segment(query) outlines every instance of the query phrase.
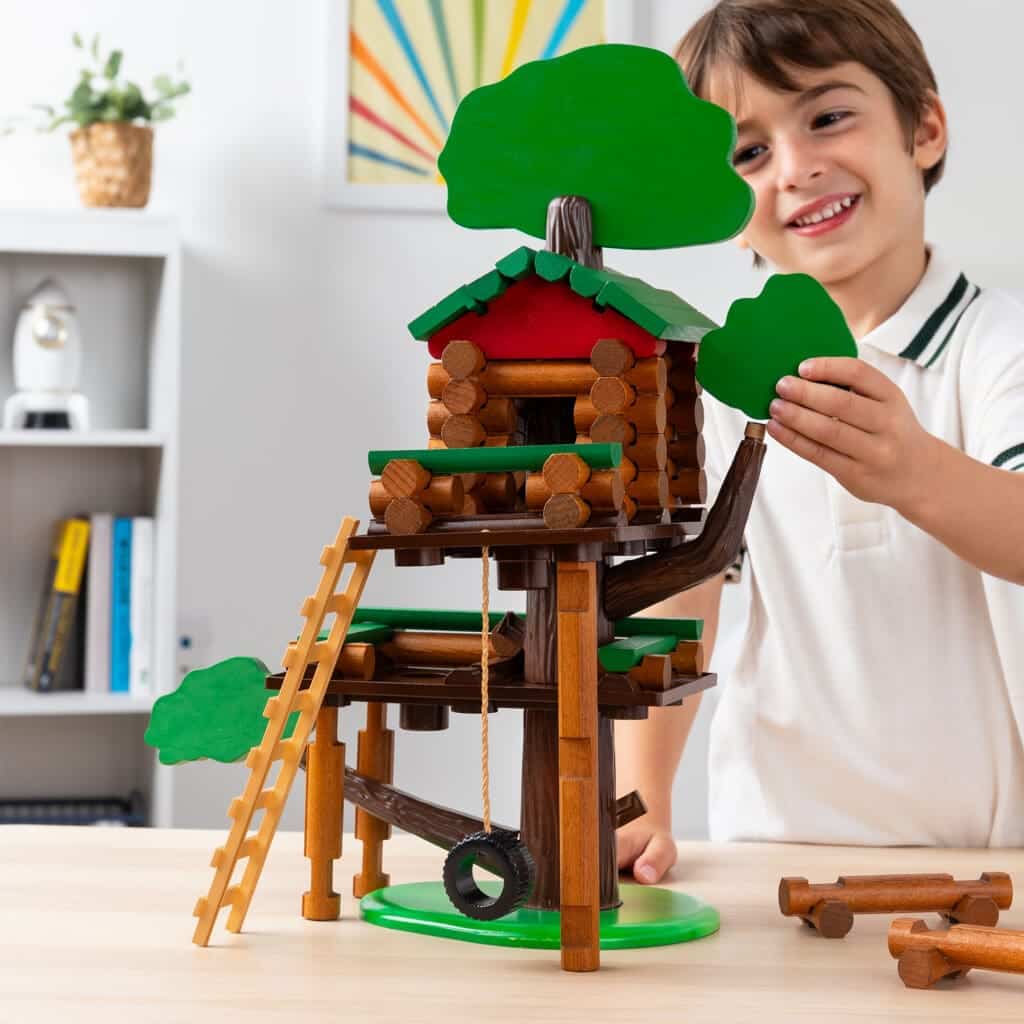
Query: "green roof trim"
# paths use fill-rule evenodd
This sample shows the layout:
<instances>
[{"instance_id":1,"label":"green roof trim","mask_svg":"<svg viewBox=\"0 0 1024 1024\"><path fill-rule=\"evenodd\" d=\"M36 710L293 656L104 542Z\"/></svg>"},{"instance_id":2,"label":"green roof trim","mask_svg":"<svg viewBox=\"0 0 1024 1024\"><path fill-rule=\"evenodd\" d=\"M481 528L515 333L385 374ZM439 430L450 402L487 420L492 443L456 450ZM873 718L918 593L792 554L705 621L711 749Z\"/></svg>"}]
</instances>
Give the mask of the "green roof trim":
<instances>
[{"instance_id":1,"label":"green roof trim","mask_svg":"<svg viewBox=\"0 0 1024 1024\"><path fill-rule=\"evenodd\" d=\"M500 296L511 282L520 280L532 273L550 282L565 281L575 294L594 301L597 306L614 310L660 340L696 342L718 325L670 291L657 289L643 281L611 270L585 267L558 253L538 251L523 245L497 262L494 269L470 284L458 288L439 303L419 316L407 326L417 340L425 341L467 312L485 313L486 303Z\"/></svg>"}]
</instances>

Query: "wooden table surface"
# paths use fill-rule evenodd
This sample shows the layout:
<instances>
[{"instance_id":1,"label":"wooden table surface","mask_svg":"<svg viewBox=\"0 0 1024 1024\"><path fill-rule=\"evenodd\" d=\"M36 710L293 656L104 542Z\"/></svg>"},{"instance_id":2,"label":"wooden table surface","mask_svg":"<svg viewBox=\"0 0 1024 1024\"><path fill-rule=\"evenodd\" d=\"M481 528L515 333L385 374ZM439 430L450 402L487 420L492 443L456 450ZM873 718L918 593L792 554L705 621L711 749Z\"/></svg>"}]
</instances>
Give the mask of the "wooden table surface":
<instances>
[{"instance_id":1,"label":"wooden table surface","mask_svg":"<svg viewBox=\"0 0 1024 1024\"><path fill-rule=\"evenodd\" d=\"M344 896L342 921L315 924L300 918L300 899L308 878L300 833L277 835L241 935L226 933L222 911L208 949L191 944L193 906L210 884L209 856L227 833L211 831L0 827L0 1024L190 1022L414 1022L669 1021L680 1024L792 1021L1017 1021L1024 1019L1024 976L975 971L959 982L926 991L905 990L885 945L890 916L859 917L845 940L824 940L777 910L777 885L781 876L804 876L813 882L832 882L839 874L950 872L958 879L975 878L984 870L1003 870L1024 881L1024 851L835 848L788 845L684 843L671 884L719 907L723 928L707 940L667 947L603 953L600 973L572 976L559 971L557 951L502 949L379 929L358 920L350 893L360 845L348 835L338 875ZM384 847L393 882L439 879L443 853L414 838L398 835ZM1002 926L1024 930L1024 895L1001 919Z\"/></svg>"}]
</instances>

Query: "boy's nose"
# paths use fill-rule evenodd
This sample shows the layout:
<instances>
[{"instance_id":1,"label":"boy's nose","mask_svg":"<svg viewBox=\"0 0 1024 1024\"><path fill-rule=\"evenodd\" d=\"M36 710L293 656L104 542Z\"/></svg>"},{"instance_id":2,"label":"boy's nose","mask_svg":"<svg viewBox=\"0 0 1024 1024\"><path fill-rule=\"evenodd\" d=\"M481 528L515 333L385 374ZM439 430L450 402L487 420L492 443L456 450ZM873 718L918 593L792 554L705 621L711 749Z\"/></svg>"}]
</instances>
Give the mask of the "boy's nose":
<instances>
[{"instance_id":1,"label":"boy's nose","mask_svg":"<svg viewBox=\"0 0 1024 1024\"><path fill-rule=\"evenodd\" d=\"M777 166L777 187L779 191L791 191L805 188L824 174L824 165L821 157L808 147L799 144L787 143L776 146Z\"/></svg>"}]
</instances>

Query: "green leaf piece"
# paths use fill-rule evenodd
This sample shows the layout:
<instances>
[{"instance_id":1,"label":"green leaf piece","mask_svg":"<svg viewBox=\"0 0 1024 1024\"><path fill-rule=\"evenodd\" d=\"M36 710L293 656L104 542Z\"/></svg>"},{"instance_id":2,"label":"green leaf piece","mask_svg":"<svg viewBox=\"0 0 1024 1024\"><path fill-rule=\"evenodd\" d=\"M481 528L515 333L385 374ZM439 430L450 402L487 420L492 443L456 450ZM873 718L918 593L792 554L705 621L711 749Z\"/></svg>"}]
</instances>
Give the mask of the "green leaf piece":
<instances>
[{"instance_id":1,"label":"green leaf piece","mask_svg":"<svg viewBox=\"0 0 1024 1024\"><path fill-rule=\"evenodd\" d=\"M268 670L259 659L247 657L234 657L207 668L192 671L186 676L177 690L157 699L144 738L147 744L159 749L159 759L162 764L170 765L207 758L224 763L231 763L244 759L251 748L261 742L267 725L262 713L271 694L264 686ZM291 736L298 718L298 711L289 717L284 736Z\"/></svg>"},{"instance_id":2,"label":"green leaf piece","mask_svg":"<svg viewBox=\"0 0 1024 1024\"><path fill-rule=\"evenodd\" d=\"M857 356L857 346L841 311L822 286L808 274L772 275L758 297L738 299L731 306L724 326L707 334L699 346L696 376L701 385L719 400L744 412L753 419L769 419L769 404L776 395L776 385L781 376L798 375L798 367L804 359L819 356Z\"/></svg>"},{"instance_id":3,"label":"green leaf piece","mask_svg":"<svg viewBox=\"0 0 1024 1024\"><path fill-rule=\"evenodd\" d=\"M621 673L626 672L638 666L646 655L668 654L673 651L679 642L675 634L662 636L635 636L617 640L598 648L599 662L605 671Z\"/></svg>"},{"instance_id":4,"label":"green leaf piece","mask_svg":"<svg viewBox=\"0 0 1024 1024\"><path fill-rule=\"evenodd\" d=\"M543 249L536 254L534 262L534 269L538 276L550 282L560 281L567 277L576 264L568 257L558 253Z\"/></svg>"},{"instance_id":5,"label":"green leaf piece","mask_svg":"<svg viewBox=\"0 0 1024 1024\"><path fill-rule=\"evenodd\" d=\"M548 204L554 197L573 194L585 197L592 204L594 245L636 249L659 249L716 242L737 235L754 211L753 193L731 164L737 129L728 112L693 95L678 65L666 53L645 47L611 44L581 48L559 58L526 63L500 82L479 88L462 99L438 165L448 187L448 215L467 228L517 228L537 238L545 239Z\"/></svg>"},{"instance_id":6,"label":"green leaf piece","mask_svg":"<svg viewBox=\"0 0 1024 1024\"><path fill-rule=\"evenodd\" d=\"M535 255L535 250L527 246L523 246L496 262L496 269L504 276L512 280L519 280L526 276L533 271Z\"/></svg>"}]
</instances>

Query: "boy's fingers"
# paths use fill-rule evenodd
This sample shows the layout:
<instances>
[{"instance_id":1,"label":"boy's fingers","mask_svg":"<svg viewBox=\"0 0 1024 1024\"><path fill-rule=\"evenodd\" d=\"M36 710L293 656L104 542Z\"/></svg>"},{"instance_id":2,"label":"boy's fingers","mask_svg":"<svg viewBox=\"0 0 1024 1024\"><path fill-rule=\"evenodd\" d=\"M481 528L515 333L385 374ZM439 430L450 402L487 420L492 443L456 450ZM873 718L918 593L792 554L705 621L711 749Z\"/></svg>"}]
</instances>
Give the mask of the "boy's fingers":
<instances>
[{"instance_id":1,"label":"boy's fingers","mask_svg":"<svg viewBox=\"0 0 1024 1024\"><path fill-rule=\"evenodd\" d=\"M658 882L675 863L678 855L676 846L672 837L659 832L653 836L644 851L635 861L633 870L635 878L643 884L652 884Z\"/></svg>"},{"instance_id":2,"label":"boy's fingers","mask_svg":"<svg viewBox=\"0 0 1024 1024\"><path fill-rule=\"evenodd\" d=\"M632 867L638 856L643 851L646 838L631 832L620 832L617 836L617 865L620 870Z\"/></svg>"}]
</instances>

